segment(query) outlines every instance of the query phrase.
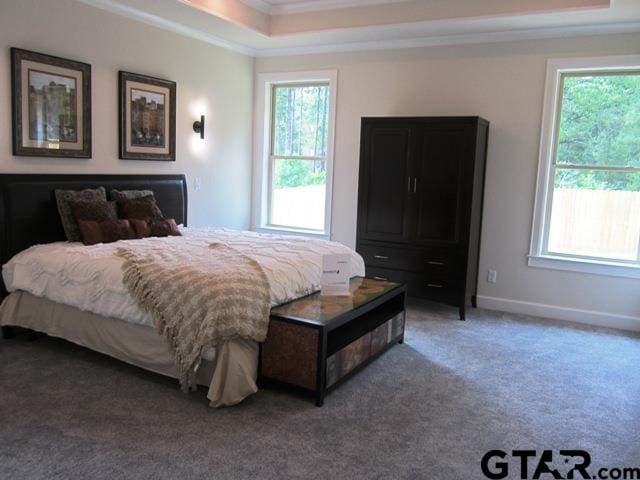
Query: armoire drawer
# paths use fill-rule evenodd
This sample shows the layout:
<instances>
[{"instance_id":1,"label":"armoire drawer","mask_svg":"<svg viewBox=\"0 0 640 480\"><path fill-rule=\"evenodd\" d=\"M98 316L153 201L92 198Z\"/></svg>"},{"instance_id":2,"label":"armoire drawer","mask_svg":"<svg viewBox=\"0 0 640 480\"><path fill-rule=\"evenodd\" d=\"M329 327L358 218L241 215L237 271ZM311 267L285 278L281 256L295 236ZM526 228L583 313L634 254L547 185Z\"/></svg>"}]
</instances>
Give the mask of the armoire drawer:
<instances>
[{"instance_id":1,"label":"armoire drawer","mask_svg":"<svg viewBox=\"0 0 640 480\"><path fill-rule=\"evenodd\" d=\"M365 271L367 277L376 279L381 280L390 281L400 283L406 283L406 272L398 270L385 269L376 267L372 267L367 264Z\"/></svg>"},{"instance_id":2,"label":"armoire drawer","mask_svg":"<svg viewBox=\"0 0 640 480\"><path fill-rule=\"evenodd\" d=\"M407 285L407 293L409 297L422 298L449 304L457 304L463 296L463 281L457 277L452 277L433 274L422 274L390 269L366 266L366 277L408 284Z\"/></svg>"},{"instance_id":3,"label":"armoire drawer","mask_svg":"<svg viewBox=\"0 0 640 480\"><path fill-rule=\"evenodd\" d=\"M461 274L463 262L459 254L453 251L436 248L432 248L417 250L365 244L360 244L358 251L364 258L365 265L369 266L419 272L449 275L457 275Z\"/></svg>"},{"instance_id":4,"label":"armoire drawer","mask_svg":"<svg viewBox=\"0 0 640 480\"><path fill-rule=\"evenodd\" d=\"M462 295L462 281L456 277L450 277L426 274L415 274L406 272L404 277L408 287L408 295L412 297L422 298L450 303L456 303Z\"/></svg>"},{"instance_id":5,"label":"armoire drawer","mask_svg":"<svg viewBox=\"0 0 640 480\"><path fill-rule=\"evenodd\" d=\"M405 249L391 247L372 245L365 245L361 244L358 249L358 253L360 253L364 259L365 265L369 265L377 267L387 268L406 269L407 267L407 253Z\"/></svg>"}]
</instances>

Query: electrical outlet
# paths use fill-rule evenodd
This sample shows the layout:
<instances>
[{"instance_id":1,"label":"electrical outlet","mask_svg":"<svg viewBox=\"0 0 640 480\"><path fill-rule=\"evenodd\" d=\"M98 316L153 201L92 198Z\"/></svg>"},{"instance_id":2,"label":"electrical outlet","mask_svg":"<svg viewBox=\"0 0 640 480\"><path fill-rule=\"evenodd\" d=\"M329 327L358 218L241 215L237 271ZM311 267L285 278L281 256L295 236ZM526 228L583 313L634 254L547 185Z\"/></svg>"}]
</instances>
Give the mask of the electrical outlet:
<instances>
[{"instance_id":1,"label":"electrical outlet","mask_svg":"<svg viewBox=\"0 0 640 480\"><path fill-rule=\"evenodd\" d=\"M487 273L487 282L496 284L495 283L497 282L497 271L495 270L489 269Z\"/></svg>"}]
</instances>

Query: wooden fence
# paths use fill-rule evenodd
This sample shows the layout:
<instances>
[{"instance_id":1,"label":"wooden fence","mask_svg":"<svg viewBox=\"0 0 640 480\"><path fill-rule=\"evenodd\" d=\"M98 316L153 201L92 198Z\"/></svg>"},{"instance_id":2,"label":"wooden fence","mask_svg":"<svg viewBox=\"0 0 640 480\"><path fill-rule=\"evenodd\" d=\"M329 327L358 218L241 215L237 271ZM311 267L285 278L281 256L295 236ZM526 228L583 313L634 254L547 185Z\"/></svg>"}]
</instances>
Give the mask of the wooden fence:
<instances>
[{"instance_id":1,"label":"wooden fence","mask_svg":"<svg viewBox=\"0 0 640 480\"><path fill-rule=\"evenodd\" d=\"M640 192L556 188L554 191L548 251L632 260L636 259L640 240Z\"/></svg>"}]
</instances>

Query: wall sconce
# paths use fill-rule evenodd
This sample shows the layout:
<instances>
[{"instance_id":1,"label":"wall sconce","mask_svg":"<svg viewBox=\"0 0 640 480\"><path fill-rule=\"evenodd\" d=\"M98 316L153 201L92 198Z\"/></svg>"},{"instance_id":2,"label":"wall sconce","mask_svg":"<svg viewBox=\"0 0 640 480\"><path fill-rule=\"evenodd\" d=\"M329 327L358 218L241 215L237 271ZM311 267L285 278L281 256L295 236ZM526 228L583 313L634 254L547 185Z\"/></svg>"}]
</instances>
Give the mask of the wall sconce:
<instances>
[{"instance_id":1,"label":"wall sconce","mask_svg":"<svg viewBox=\"0 0 640 480\"><path fill-rule=\"evenodd\" d=\"M206 116L202 115L201 114L200 120L193 123L193 129L195 133L199 133L201 139L204 139L205 118L205 117Z\"/></svg>"}]
</instances>

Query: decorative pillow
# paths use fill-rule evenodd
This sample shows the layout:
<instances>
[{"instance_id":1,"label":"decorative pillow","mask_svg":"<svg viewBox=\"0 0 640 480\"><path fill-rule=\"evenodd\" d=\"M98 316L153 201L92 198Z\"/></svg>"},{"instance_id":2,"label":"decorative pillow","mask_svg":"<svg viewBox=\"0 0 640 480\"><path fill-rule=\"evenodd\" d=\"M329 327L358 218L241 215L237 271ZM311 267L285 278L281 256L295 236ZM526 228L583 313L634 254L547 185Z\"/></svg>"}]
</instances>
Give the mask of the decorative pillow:
<instances>
[{"instance_id":1,"label":"decorative pillow","mask_svg":"<svg viewBox=\"0 0 640 480\"><path fill-rule=\"evenodd\" d=\"M126 199L117 201L118 211L121 218L130 219L148 220L157 219L164 219L164 215L159 208L153 195L149 195L143 197L132 199Z\"/></svg>"},{"instance_id":2,"label":"decorative pillow","mask_svg":"<svg viewBox=\"0 0 640 480\"><path fill-rule=\"evenodd\" d=\"M74 200L95 201L99 200L106 201L106 191L104 187L99 187L96 189L74 190L55 190L55 195L58 209L63 228L68 241L73 242L81 241L81 234L79 228L72 211L69 202Z\"/></svg>"},{"instance_id":3,"label":"decorative pillow","mask_svg":"<svg viewBox=\"0 0 640 480\"><path fill-rule=\"evenodd\" d=\"M88 201L78 200L69 202L73 214L76 221L84 220L97 221L118 220L116 202L114 201Z\"/></svg>"},{"instance_id":4,"label":"decorative pillow","mask_svg":"<svg viewBox=\"0 0 640 480\"><path fill-rule=\"evenodd\" d=\"M136 233L137 238L156 237L178 236L182 235L174 219L159 219L147 221L136 219L130 219L129 221L132 225Z\"/></svg>"},{"instance_id":5,"label":"decorative pillow","mask_svg":"<svg viewBox=\"0 0 640 480\"><path fill-rule=\"evenodd\" d=\"M150 190L126 190L120 191L113 188L109 193L110 199L117 201L122 200L139 198L149 196L153 196L154 192Z\"/></svg>"},{"instance_id":6,"label":"decorative pillow","mask_svg":"<svg viewBox=\"0 0 640 480\"><path fill-rule=\"evenodd\" d=\"M159 237L174 236L180 236L182 235L174 219L170 218L172 219L153 220L150 222L151 236Z\"/></svg>"},{"instance_id":7,"label":"decorative pillow","mask_svg":"<svg viewBox=\"0 0 640 480\"><path fill-rule=\"evenodd\" d=\"M78 223L82 236L84 245L93 245L99 243L111 243L120 240L136 239L136 233L129 221L120 219L120 220L93 221L89 220L79 220Z\"/></svg>"},{"instance_id":8,"label":"decorative pillow","mask_svg":"<svg viewBox=\"0 0 640 480\"><path fill-rule=\"evenodd\" d=\"M129 219L129 221L136 233L136 238L140 239L142 238L146 238L151 236L151 230L150 226L148 222L144 220L134 219Z\"/></svg>"}]
</instances>

